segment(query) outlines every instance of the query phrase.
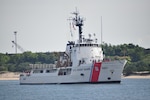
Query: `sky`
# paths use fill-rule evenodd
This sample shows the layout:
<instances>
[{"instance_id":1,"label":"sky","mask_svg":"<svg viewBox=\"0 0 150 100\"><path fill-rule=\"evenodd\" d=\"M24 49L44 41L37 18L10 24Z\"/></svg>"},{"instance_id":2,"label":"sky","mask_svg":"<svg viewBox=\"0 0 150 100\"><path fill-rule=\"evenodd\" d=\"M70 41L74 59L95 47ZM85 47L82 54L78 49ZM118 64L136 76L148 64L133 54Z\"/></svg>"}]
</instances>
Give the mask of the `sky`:
<instances>
[{"instance_id":1,"label":"sky","mask_svg":"<svg viewBox=\"0 0 150 100\"><path fill-rule=\"evenodd\" d=\"M17 31L17 43L26 51L39 52L43 52L64 51L66 48L66 43L71 40L76 40L78 36L78 31L69 26L70 21L66 19L68 19L74 15L70 14L75 11L76 7L79 12L81 16L85 19L83 29L83 33L86 37L90 34L96 34L99 43L101 43L101 15L102 17L102 26L103 42L113 44L111 45L116 45L132 43L140 46L144 48L150 48L150 5L150 0L0 0L0 53L15 53L15 49L12 42L15 38L14 32ZM17 53L22 53L18 48ZM71 30L73 34L73 37L71 37Z\"/></svg>"}]
</instances>

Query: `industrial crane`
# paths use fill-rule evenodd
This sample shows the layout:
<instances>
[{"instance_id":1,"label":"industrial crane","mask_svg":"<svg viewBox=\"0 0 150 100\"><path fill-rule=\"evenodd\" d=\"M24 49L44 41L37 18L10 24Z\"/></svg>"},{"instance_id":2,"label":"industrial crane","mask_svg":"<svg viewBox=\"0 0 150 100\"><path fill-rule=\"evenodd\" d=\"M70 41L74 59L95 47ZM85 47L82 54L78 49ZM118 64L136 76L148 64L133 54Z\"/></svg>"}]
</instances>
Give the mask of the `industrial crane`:
<instances>
[{"instance_id":1,"label":"industrial crane","mask_svg":"<svg viewBox=\"0 0 150 100\"><path fill-rule=\"evenodd\" d=\"M25 52L25 50L19 45L14 41L11 42L16 46L14 47L17 47L20 51Z\"/></svg>"}]
</instances>

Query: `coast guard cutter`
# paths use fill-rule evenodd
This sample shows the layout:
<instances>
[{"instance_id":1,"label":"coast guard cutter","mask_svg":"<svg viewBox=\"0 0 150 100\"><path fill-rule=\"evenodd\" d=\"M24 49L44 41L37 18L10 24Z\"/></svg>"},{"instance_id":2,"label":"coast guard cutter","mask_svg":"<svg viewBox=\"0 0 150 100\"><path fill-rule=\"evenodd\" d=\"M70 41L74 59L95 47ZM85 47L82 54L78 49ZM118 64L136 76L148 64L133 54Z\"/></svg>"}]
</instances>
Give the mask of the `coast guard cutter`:
<instances>
[{"instance_id":1,"label":"coast guard cutter","mask_svg":"<svg viewBox=\"0 0 150 100\"><path fill-rule=\"evenodd\" d=\"M70 41L67 43L65 52L61 52L58 61L53 64L30 64L31 69L32 68L30 72L20 74L20 84L64 84L83 83L119 83L121 82L121 78L122 72L127 61L125 60L124 60L104 61L103 52L101 46L97 43L97 39L96 38L92 39L90 34L88 38L84 38L82 32L83 20L84 22L83 18L80 17L78 12L74 12L75 17L71 19L77 28L78 26L79 33L79 37L77 41Z\"/></svg>"}]
</instances>

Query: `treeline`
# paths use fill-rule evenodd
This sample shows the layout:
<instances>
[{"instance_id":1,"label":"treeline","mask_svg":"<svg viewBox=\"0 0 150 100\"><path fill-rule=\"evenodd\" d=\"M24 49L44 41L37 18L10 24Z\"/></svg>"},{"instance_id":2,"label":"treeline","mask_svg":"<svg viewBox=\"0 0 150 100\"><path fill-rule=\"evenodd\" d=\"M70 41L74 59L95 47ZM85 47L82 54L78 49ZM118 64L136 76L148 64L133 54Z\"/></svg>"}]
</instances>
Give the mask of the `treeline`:
<instances>
[{"instance_id":1,"label":"treeline","mask_svg":"<svg viewBox=\"0 0 150 100\"><path fill-rule=\"evenodd\" d=\"M29 51L27 52L26 52L19 54L4 54L0 53L0 71L7 71L16 72L20 72L30 69L28 65L32 63L33 64L45 64L54 63L58 58L58 54L57 52L53 52L39 53L33 53Z\"/></svg>"},{"instance_id":2,"label":"treeline","mask_svg":"<svg viewBox=\"0 0 150 100\"><path fill-rule=\"evenodd\" d=\"M124 74L128 75L134 73L134 72L145 71L150 71L150 49L146 49L138 46L138 45L131 44L113 45L105 43L102 46L105 56L106 59L116 60L117 59L127 59L128 61L127 65L126 65L124 70ZM35 64L35 63L44 64L54 63L58 58L58 55L60 55L56 52L37 53L33 53L29 51L19 54L6 54L0 53L0 71L6 71L21 72L28 69L28 64L32 63Z\"/></svg>"}]
</instances>

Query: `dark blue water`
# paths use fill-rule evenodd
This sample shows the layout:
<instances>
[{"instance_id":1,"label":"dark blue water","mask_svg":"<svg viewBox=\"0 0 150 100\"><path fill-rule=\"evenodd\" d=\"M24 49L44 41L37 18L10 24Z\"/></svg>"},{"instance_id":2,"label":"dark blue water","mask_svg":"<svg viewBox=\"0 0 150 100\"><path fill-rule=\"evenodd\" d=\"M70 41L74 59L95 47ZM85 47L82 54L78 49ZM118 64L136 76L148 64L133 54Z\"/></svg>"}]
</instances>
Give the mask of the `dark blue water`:
<instances>
[{"instance_id":1,"label":"dark blue water","mask_svg":"<svg viewBox=\"0 0 150 100\"><path fill-rule=\"evenodd\" d=\"M19 85L19 81L0 81L0 100L150 100L150 79L122 79L122 80L121 84L79 84L59 85Z\"/></svg>"}]
</instances>

